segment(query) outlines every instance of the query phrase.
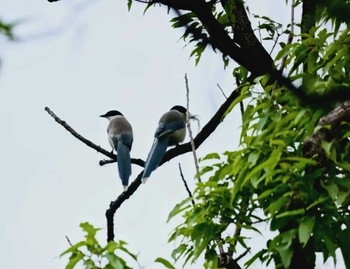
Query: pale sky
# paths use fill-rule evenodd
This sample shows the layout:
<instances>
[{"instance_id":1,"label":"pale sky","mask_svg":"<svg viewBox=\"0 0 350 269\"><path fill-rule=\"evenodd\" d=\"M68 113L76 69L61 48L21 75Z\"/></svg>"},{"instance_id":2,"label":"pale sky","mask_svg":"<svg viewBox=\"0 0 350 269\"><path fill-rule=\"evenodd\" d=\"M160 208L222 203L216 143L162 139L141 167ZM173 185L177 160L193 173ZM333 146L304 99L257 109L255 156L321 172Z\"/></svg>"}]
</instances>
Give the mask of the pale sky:
<instances>
[{"instance_id":1,"label":"pale sky","mask_svg":"<svg viewBox=\"0 0 350 269\"><path fill-rule=\"evenodd\" d=\"M163 8L151 8L143 16L143 6L135 2L129 13L125 1L100 0L92 1L62 0L56 3L33 0L4 0L0 3L1 17L6 21L21 21L16 33L22 41L11 43L1 41L0 100L0 119L3 127L0 134L1 162L0 176L2 185L0 192L0 253L2 268L64 269L65 258L60 259L59 254L69 247L65 238L66 234L74 244L84 238L78 224L87 221L103 230L99 234L100 243L104 244L106 239L106 227L105 212L111 200L115 200L122 190L115 163L100 168L98 162L105 157L81 143L55 122L43 109L46 105L87 139L110 151L106 131L107 121L99 116L109 110L116 109L122 112L134 127L134 140L131 157L145 159L153 141L153 135L160 116L176 104L186 105L184 74L188 75L191 101L190 106L191 113L198 115L202 126L209 120L225 99L217 87L218 83L228 95L234 88L230 67L224 70L220 54L214 54L209 48L197 67L189 56L192 48L180 40L182 29L172 29L169 20L173 17ZM140 254L140 264L146 268L163 268L152 262L159 256L169 259L173 244L167 244L168 235L177 222L166 223L167 215L176 204L188 196L179 176L178 165L179 161L192 191L194 187L194 164L191 154L186 154L165 164L153 173L151 177L117 212L115 219L115 238L127 241L131 251ZM237 149L240 130L239 112L235 111L227 117L214 134L197 151L200 158L211 152L220 152ZM276 20L287 21L290 12L282 8L285 1L259 0L251 8L251 12L272 16ZM253 234L252 243L258 245L267 238ZM334 268L332 260L325 265L318 258L318 268ZM140 167L133 165L132 180L142 171ZM194 122L193 129L196 134L199 130ZM344 268L340 258L338 268ZM199 264L192 268L203 267Z\"/></svg>"}]
</instances>

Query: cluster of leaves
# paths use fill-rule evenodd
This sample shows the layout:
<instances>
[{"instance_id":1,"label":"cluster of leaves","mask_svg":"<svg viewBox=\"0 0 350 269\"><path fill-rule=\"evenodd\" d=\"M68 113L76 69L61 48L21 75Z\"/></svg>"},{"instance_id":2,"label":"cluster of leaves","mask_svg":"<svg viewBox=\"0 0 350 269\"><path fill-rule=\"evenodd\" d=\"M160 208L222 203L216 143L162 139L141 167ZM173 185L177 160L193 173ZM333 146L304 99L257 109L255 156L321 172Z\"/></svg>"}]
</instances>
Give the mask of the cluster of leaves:
<instances>
[{"instance_id":1,"label":"cluster of leaves","mask_svg":"<svg viewBox=\"0 0 350 269\"><path fill-rule=\"evenodd\" d=\"M199 63L202 54L205 49L209 43L208 34L207 32L196 16L193 12L189 12L174 18L171 20L173 28L177 28L186 27L186 29L181 37L186 41L188 41L188 43L195 42L195 47L190 56L194 56L196 65Z\"/></svg>"},{"instance_id":2,"label":"cluster of leaves","mask_svg":"<svg viewBox=\"0 0 350 269\"><path fill-rule=\"evenodd\" d=\"M335 0L331 1L323 0L319 0L318 2L318 6L316 12L316 20L319 21L324 19L326 21L331 21L333 25L334 25L336 30L339 29L339 28L342 23L346 23L347 25L350 23L350 19L348 15L350 11L350 1L348 0Z\"/></svg>"},{"instance_id":3,"label":"cluster of leaves","mask_svg":"<svg viewBox=\"0 0 350 269\"><path fill-rule=\"evenodd\" d=\"M326 22L331 21L334 26L336 30L339 29L339 26L344 23L348 24L350 23L350 19L348 15L350 12L350 0L334 0L330 1L326 0L318 0L314 2L318 4L315 6L315 10L314 19L316 23L322 21ZM286 0L286 3L291 2L293 3L295 7L301 5L303 2L303 0L296 0L292 1L290 0Z\"/></svg>"},{"instance_id":4,"label":"cluster of leaves","mask_svg":"<svg viewBox=\"0 0 350 269\"><path fill-rule=\"evenodd\" d=\"M264 30L267 32L267 36L262 39L266 40L276 40L276 35L278 36L282 34L278 31L282 28L282 24L273 20L267 16L253 15L253 17L262 21L262 23L259 23L258 27L259 31ZM288 29L287 31L286 29L286 33L289 33Z\"/></svg>"},{"instance_id":5,"label":"cluster of leaves","mask_svg":"<svg viewBox=\"0 0 350 269\"><path fill-rule=\"evenodd\" d=\"M79 265L86 269L128 269L137 268L136 264L139 264L137 255L129 251L126 247L127 243L121 240L117 241L118 242L112 241L108 242L105 246L101 246L97 240L96 235L100 228L96 228L88 222L80 223L80 226L85 233L85 239L71 246L61 254L61 256L70 255L69 260L66 266L66 269L72 269ZM168 269L176 269L170 262L163 258L159 257L154 262L161 264ZM135 264L132 267L127 264L127 259Z\"/></svg>"},{"instance_id":6,"label":"cluster of leaves","mask_svg":"<svg viewBox=\"0 0 350 269\"><path fill-rule=\"evenodd\" d=\"M289 75L290 79L294 80L301 79L305 89L309 89L310 93L320 95L341 89L350 85L350 79L348 75L350 71L350 41L349 28L345 28L344 30L335 32L329 32L324 28L318 27L314 27L309 34L302 34L302 41L287 45L282 48L278 54L276 60L286 59L286 63L290 64Z\"/></svg>"},{"instance_id":7,"label":"cluster of leaves","mask_svg":"<svg viewBox=\"0 0 350 269\"><path fill-rule=\"evenodd\" d=\"M96 234L100 229L93 226L86 222L80 224L80 226L86 234L85 235L85 239L73 245L61 254L61 256L70 255L69 260L66 266L67 269L75 268L77 265L81 264L87 269L96 269L100 268L107 269L129 269L133 267L128 266L126 261L122 258L120 254L128 257L135 262L137 262L137 256L126 249L126 243L123 241L114 242L114 241L109 242L105 246L101 246L98 242L96 238Z\"/></svg>"}]
</instances>

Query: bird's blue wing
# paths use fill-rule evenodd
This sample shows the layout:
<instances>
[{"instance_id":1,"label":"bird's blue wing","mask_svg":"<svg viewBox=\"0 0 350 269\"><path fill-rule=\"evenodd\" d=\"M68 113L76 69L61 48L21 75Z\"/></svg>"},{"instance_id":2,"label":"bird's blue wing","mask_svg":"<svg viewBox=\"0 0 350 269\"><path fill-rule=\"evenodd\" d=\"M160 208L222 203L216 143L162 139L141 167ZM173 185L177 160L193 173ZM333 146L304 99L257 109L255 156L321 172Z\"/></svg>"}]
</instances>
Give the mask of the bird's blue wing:
<instances>
[{"instance_id":1,"label":"bird's blue wing","mask_svg":"<svg viewBox=\"0 0 350 269\"><path fill-rule=\"evenodd\" d=\"M111 139L114 145L117 152L117 162L119 175L125 190L128 185L129 179L129 178L131 174L131 164L130 151L133 139L132 135L127 134L123 134L118 138L113 138Z\"/></svg>"},{"instance_id":2,"label":"bird's blue wing","mask_svg":"<svg viewBox=\"0 0 350 269\"><path fill-rule=\"evenodd\" d=\"M133 136L130 134L122 134L121 136L120 134L119 140L131 150L132 145L133 141Z\"/></svg>"},{"instance_id":3,"label":"bird's blue wing","mask_svg":"<svg viewBox=\"0 0 350 269\"><path fill-rule=\"evenodd\" d=\"M183 121L171 121L173 122L164 123L160 123L155 133L155 137L159 138L167 135L177 130L185 127L185 122Z\"/></svg>"},{"instance_id":4,"label":"bird's blue wing","mask_svg":"<svg viewBox=\"0 0 350 269\"><path fill-rule=\"evenodd\" d=\"M151 174L158 166L162 159L166 151L168 145L169 137L167 136L162 136L164 137L157 138L153 144L150 152L147 158L142 178L142 182L145 183L147 179Z\"/></svg>"}]
</instances>

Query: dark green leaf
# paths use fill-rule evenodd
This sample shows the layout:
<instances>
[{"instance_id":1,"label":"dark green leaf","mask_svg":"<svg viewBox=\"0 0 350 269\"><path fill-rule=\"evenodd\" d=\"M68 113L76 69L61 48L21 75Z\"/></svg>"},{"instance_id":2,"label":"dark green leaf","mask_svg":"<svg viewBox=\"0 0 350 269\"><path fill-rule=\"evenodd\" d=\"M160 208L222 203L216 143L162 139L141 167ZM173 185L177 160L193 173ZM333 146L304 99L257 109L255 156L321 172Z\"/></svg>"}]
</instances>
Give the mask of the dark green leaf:
<instances>
[{"instance_id":1,"label":"dark green leaf","mask_svg":"<svg viewBox=\"0 0 350 269\"><path fill-rule=\"evenodd\" d=\"M299 225L298 234L300 243L304 245L302 246L305 246L309 239L313 230L313 229L315 222L315 217L313 216L311 217L304 217Z\"/></svg>"}]
</instances>

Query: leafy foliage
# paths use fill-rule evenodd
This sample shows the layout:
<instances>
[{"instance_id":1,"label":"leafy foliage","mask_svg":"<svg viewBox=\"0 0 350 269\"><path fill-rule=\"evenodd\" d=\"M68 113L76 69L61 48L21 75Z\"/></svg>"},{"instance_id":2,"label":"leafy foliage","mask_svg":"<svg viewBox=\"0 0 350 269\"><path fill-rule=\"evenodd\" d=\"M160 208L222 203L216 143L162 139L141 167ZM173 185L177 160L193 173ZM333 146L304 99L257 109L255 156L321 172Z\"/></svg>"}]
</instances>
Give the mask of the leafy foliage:
<instances>
[{"instance_id":1,"label":"leafy foliage","mask_svg":"<svg viewBox=\"0 0 350 269\"><path fill-rule=\"evenodd\" d=\"M137 255L130 252L127 248L127 243L121 240L117 241L118 242L112 241L108 242L105 246L101 246L97 240L96 235L100 228L96 228L88 222L80 223L80 226L85 233L85 240L79 242L71 246L60 255L62 257L69 254L69 260L66 266L66 269L71 269L75 268L79 265L87 269L129 269L139 267L135 264L139 264ZM154 262L162 265L168 269L175 269L175 267L167 260L159 256ZM128 261L133 263L132 267L128 265Z\"/></svg>"},{"instance_id":2,"label":"leafy foliage","mask_svg":"<svg viewBox=\"0 0 350 269\"><path fill-rule=\"evenodd\" d=\"M174 260L184 257L185 263L197 261L201 254L205 256L205 268L217 268L219 258L217 253L221 253L223 247L236 253L239 246L250 250L250 239L243 235L247 230L258 232L257 223L268 223L271 231L277 234L266 242L266 247L257 251L245 264L247 268L257 260L267 265L274 261L276 268L290 268L295 250L295 241L313 259L316 252L323 252L324 261L331 257L336 261L335 250L341 249L346 266L350 266L349 253L350 243L343 239L349 235L350 227L350 179L349 122L343 122L331 132L330 138L324 139L320 145L324 156L314 155L310 156L305 153L304 142L321 128L318 124L320 119L338 104L330 103L325 107L302 106L293 93L276 83L270 84L268 75L261 77L249 85L239 66L233 74L244 84L240 89L246 106L242 119L240 150L224 152L219 159L217 154L211 154L203 158L201 176L208 176L207 182L198 183L194 194L195 206L191 206L188 199L176 206L170 217L181 215L184 222L175 228L169 241L181 241L173 253ZM319 24L313 28L311 32L299 35L299 40L289 45L281 43L281 48L276 58L276 64L284 62L288 70L290 79L302 84L302 88L308 90L307 94L321 95L350 87L349 75L350 39L348 27L331 32ZM267 23L260 26L268 31L267 39L274 39L279 24L265 17ZM257 93L252 94L253 89L259 88ZM203 164L210 161L209 165Z\"/></svg>"},{"instance_id":3,"label":"leafy foliage","mask_svg":"<svg viewBox=\"0 0 350 269\"><path fill-rule=\"evenodd\" d=\"M193 12L189 12L174 18L171 20L173 28L177 28L186 27L186 29L182 37L186 41L189 36L190 38L188 43L195 42L195 49L192 51L190 56L195 56L195 60L196 66L199 62L202 54L205 49L209 43L208 34L205 29L201 24L198 19Z\"/></svg>"},{"instance_id":4,"label":"leafy foliage","mask_svg":"<svg viewBox=\"0 0 350 269\"><path fill-rule=\"evenodd\" d=\"M349 124L342 124L340 134L334 140L324 143L323 147L327 156L326 167L321 166L315 158L306 158L303 153L303 141L312 135L317 129L318 120L325 114L325 110L301 107L291 93L282 89L266 87L264 92L251 99L244 112L241 139L241 150L223 153L223 161L208 157L213 163L202 168L203 174L210 176L205 183L198 183L194 196L196 203L194 207L190 207L188 201L176 206L176 214L183 212L184 222L175 229L170 239L171 241L181 237L182 242L172 255L176 259L183 255L188 260L195 261L203 251L207 262L210 256L212 264L218 263L215 249L223 245L234 251L238 243L244 248L248 249L250 239L232 232L232 224L237 229L258 231L254 224L261 222L269 222L271 231L277 231L278 235L271 239L267 244L267 248L262 250L248 262L247 266L257 259L268 264L278 255L284 268L289 268L293 252L292 241L297 238L303 247L311 243L314 252L323 252L325 260L330 256L335 259L335 252L338 247L345 253L350 246L348 242L339 244L339 239L349 233L350 216L348 211L350 203L349 144Z\"/></svg>"},{"instance_id":5,"label":"leafy foliage","mask_svg":"<svg viewBox=\"0 0 350 269\"><path fill-rule=\"evenodd\" d=\"M292 66L289 70L289 75L292 80L301 79L305 89L309 89L311 93L323 94L341 89L350 85L350 79L347 75L349 71L350 61L350 38L348 28L338 32L328 32L325 28L319 27L315 27L310 34L303 34L303 40L299 43L294 43L283 47L278 54L276 60L286 57L286 62Z\"/></svg>"},{"instance_id":6,"label":"leafy foliage","mask_svg":"<svg viewBox=\"0 0 350 269\"><path fill-rule=\"evenodd\" d=\"M98 242L96 238L96 233L101 229L93 227L90 223L85 222L80 224L80 226L86 234L85 235L85 240L79 242L73 245L61 254L61 257L65 255L70 255L69 260L65 268L69 269L76 268L77 265L81 265L87 269L96 269L100 268L107 269L126 269L133 268L128 265L125 259L120 256L126 256L131 261L137 262L137 256L129 251L126 247L127 243L121 240L117 242L111 241L105 246L101 246Z\"/></svg>"}]
</instances>

